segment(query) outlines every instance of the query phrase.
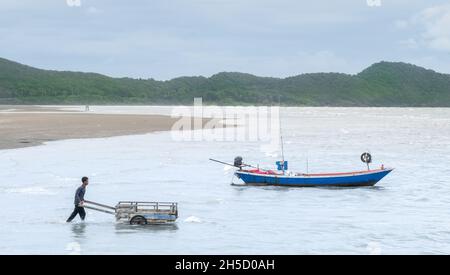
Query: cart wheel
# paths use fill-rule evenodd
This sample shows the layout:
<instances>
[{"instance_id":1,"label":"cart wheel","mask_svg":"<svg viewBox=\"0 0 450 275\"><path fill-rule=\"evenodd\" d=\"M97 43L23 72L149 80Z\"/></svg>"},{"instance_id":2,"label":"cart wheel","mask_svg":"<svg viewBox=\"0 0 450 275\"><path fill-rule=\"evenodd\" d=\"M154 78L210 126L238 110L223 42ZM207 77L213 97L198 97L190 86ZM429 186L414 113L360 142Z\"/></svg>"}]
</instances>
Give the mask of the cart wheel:
<instances>
[{"instance_id":1,"label":"cart wheel","mask_svg":"<svg viewBox=\"0 0 450 275\"><path fill-rule=\"evenodd\" d=\"M138 215L136 216L135 216L130 220L130 224L133 225L146 225L147 223L147 221L145 217Z\"/></svg>"}]
</instances>

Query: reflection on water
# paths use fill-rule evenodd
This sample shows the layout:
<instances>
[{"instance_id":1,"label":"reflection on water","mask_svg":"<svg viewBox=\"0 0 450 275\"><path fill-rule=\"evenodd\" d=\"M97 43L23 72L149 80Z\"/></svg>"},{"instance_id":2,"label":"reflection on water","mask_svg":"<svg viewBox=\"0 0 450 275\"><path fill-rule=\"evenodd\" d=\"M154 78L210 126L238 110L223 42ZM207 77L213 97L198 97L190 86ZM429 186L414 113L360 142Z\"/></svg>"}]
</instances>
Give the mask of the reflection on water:
<instances>
[{"instance_id":1,"label":"reflection on water","mask_svg":"<svg viewBox=\"0 0 450 275\"><path fill-rule=\"evenodd\" d=\"M122 223L116 223L115 227L117 235L118 234L133 234L137 233L154 232L163 232L177 231L178 227L177 223L172 224L150 225L130 225Z\"/></svg>"},{"instance_id":2,"label":"reflection on water","mask_svg":"<svg viewBox=\"0 0 450 275\"><path fill-rule=\"evenodd\" d=\"M84 239L85 237L86 230L86 226L87 226L85 222L81 222L79 223L75 223L71 224L71 230L75 239Z\"/></svg>"},{"instance_id":3,"label":"reflection on water","mask_svg":"<svg viewBox=\"0 0 450 275\"><path fill-rule=\"evenodd\" d=\"M364 189L369 190L385 190L385 188L386 187L377 185L373 186L346 186L342 187L332 186L326 186L304 187L299 187L289 186L285 187L277 186L252 185L241 184L230 184L236 189L234 190L243 191L247 189L255 188L265 190L275 190L279 192L287 192L298 189L316 189L321 190L319 189L328 190L340 190L342 191L355 189L364 190Z\"/></svg>"},{"instance_id":4,"label":"reflection on water","mask_svg":"<svg viewBox=\"0 0 450 275\"><path fill-rule=\"evenodd\" d=\"M356 190L354 189L363 190L380 190L380 191L385 189L385 187L378 185L374 185L376 186L363 186L359 187L355 186L346 186L342 187L332 186L326 186L312 187L315 188L322 189L335 190L339 190L343 191L348 190Z\"/></svg>"}]
</instances>

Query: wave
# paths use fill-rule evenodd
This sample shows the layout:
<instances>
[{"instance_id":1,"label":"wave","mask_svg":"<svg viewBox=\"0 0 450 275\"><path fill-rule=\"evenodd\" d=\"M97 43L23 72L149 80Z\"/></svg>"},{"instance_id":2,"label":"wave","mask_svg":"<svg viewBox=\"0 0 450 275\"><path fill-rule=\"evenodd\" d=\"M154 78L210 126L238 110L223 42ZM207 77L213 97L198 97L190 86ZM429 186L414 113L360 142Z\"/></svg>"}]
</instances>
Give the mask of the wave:
<instances>
[{"instance_id":1,"label":"wave","mask_svg":"<svg viewBox=\"0 0 450 275\"><path fill-rule=\"evenodd\" d=\"M4 190L5 193L16 193L23 194L42 195L54 195L58 194L42 187L24 187L22 188L9 188Z\"/></svg>"},{"instance_id":2,"label":"wave","mask_svg":"<svg viewBox=\"0 0 450 275\"><path fill-rule=\"evenodd\" d=\"M195 216L190 216L184 220L184 222L191 223L202 223L202 220L199 218Z\"/></svg>"}]
</instances>

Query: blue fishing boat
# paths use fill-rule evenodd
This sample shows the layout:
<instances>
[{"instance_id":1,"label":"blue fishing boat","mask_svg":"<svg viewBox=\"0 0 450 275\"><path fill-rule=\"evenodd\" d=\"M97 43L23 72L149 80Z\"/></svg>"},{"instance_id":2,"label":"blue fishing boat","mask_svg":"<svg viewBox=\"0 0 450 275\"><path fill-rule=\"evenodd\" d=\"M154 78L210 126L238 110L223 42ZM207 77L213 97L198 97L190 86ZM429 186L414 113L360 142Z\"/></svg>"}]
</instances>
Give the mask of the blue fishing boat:
<instances>
[{"instance_id":1,"label":"blue fishing boat","mask_svg":"<svg viewBox=\"0 0 450 275\"><path fill-rule=\"evenodd\" d=\"M360 160L367 164L367 170L361 171L334 173L322 173L316 174L288 172L288 162L284 160L277 162L277 171L261 169L242 162L242 157L236 157L233 164L227 163L212 159L210 160L227 165L233 166L239 169L235 172L235 176L243 181L246 185L269 186L305 187L346 187L373 186L395 169L391 168L385 168L383 164L380 169L370 169L369 165L372 161L372 156L368 153L363 153Z\"/></svg>"},{"instance_id":2,"label":"blue fishing boat","mask_svg":"<svg viewBox=\"0 0 450 275\"><path fill-rule=\"evenodd\" d=\"M235 172L235 175L247 185L265 185L280 186L303 187L310 187L327 186L344 187L373 186L392 171L394 169L387 169L383 168L383 169L363 171L340 173L307 174L288 174L278 173L274 171L266 171L258 169L250 170L240 170Z\"/></svg>"},{"instance_id":3,"label":"blue fishing boat","mask_svg":"<svg viewBox=\"0 0 450 275\"><path fill-rule=\"evenodd\" d=\"M351 172L309 174L311 173L293 173L288 170L288 163L284 157L284 146L283 137L280 133L281 148L281 154L282 160L276 162L277 167L277 171L261 169L257 167L243 163L243 158L239 156L235 158L233 164L228 163L213 159L209 160L216 162L235 167L239 169L235 172L235 176L243 181L247 185L277 186L298 187L348 187L373 186L395 169L391 168L386 168L382 164L380 169L370 170L370 163L372 163L372 157L370 153L366 152L361 155L360 160L367 165L367 170ZM281 133L281 120L280 122L280 131Z\"/></svg>"}]
</instances>

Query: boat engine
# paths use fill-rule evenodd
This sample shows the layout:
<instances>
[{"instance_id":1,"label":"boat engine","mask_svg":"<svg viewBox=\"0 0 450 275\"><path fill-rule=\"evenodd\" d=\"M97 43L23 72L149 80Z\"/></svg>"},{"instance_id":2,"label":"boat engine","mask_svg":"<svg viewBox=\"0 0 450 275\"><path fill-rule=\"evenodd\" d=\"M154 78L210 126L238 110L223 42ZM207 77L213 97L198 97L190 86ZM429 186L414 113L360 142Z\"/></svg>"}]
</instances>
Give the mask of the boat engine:
<instances>
[{"instance_id":1,"label":"boat engine","mask_svg":"<svg viewBox=\"0 0 450 275\"><path fill-rule=\"evenodd\" d=\"M236 158L235 156L234 162L234 166L240 168L243 164L243 158L239 156L237 156Z\"/></svg>"}]
</instances>

